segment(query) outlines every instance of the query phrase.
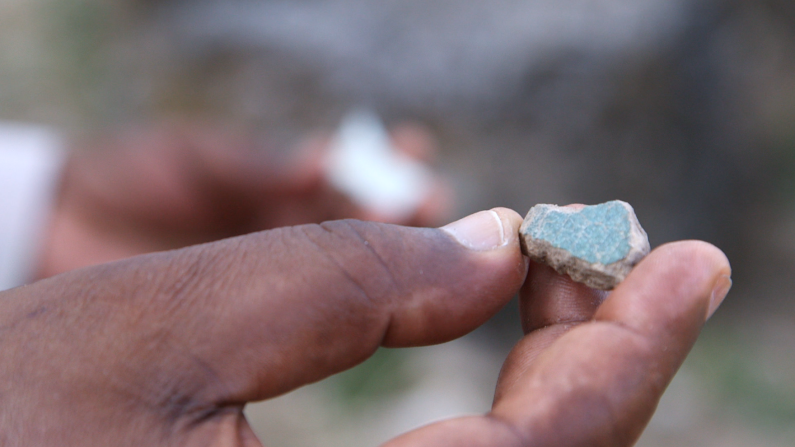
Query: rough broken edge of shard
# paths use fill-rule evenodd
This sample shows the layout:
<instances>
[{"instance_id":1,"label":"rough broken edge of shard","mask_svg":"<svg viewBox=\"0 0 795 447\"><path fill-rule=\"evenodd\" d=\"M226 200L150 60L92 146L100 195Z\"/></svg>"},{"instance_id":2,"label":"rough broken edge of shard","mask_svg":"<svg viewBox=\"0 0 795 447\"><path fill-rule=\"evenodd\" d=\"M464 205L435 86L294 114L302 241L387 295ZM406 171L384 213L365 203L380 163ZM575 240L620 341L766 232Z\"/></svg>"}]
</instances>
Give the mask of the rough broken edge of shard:
<instances>
[{"instance_id":1,"label":"rough broken edge of shard","mask_svg":"<svg viewBox=\"0 0 795 447\"><path fill-rule=\"evenodd\" d=\"M650 251L648 236L641 226L631 205L625 202L616 200L593 206L603 206L613 202L619 203L627 209L627 214L630 225L628 235L630 248L628 253L620 260L609 264L593 263L576 256L567 250L556 247L548 241L527 236L527 230L533 222L533 217L545 208L560 212L574 214L580 212L585 208L578 210L573 208L547 204L540 204L533 207L528 213L520 229L520 240L523 253L533 260L550 266L559 273L567 275L573 280L593 288L603 290L611 290L624 280L630 272Z\"/></svg>"}]
</instances>

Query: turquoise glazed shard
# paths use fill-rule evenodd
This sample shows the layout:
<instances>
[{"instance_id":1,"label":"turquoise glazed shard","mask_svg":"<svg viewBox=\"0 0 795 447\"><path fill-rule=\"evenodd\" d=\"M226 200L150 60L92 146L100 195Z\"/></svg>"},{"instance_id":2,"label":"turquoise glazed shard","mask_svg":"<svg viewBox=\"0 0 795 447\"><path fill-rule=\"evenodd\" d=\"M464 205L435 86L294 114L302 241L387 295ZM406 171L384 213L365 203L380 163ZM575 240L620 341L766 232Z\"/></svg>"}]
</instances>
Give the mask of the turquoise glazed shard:
<instances>
[{"instance_id":1,"label":"turquoise glazed shard","mask_svg":"<svg viewBox=\"0 0 795 447\"><path fill-rule=\"evenodd\" d=\"M549 265L557 271L591 287L604 290L611 290L627 276L633 267L649 253L650 248L647 235L638 222L633 209L628 203L616 200L597 205L561 207L554 205L540 204L531 208L520 229L523 252L532 259Z\"/></svg>"}]
</instances>

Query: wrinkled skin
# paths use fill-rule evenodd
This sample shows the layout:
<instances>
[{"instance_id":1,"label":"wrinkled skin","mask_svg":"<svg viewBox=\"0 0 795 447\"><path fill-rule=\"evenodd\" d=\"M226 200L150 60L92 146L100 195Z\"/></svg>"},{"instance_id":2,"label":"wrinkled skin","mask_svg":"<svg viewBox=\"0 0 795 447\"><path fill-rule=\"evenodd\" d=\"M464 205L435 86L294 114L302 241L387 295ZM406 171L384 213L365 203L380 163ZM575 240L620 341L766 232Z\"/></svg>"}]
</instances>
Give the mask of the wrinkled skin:
<instances>
[{"instance_id":1,"label":"wrinkled skin","mask_svg":"<svg viewBox=\"0 0 795 447\"><path fill-rule=\"evenodd\" d=\"M498 209L494 227L480 229L501 243L474 251L458 242L449 231L347 220L280 228L185 248L128 257L267 224L252 216L297 216L288 212L264 215L243 210L234 231L217 218L215 201L194 200L190 187L158 206L147 185L114 189L115 181L137 183L122 170L113 175L97 167L82 186L64 182L68 192L61 201L42 275L71 270L0 294L0 446L260 446L242 412L246 403L271 398L359 364L380 346L405 347L445 342L468 333L486 321L519 292L524 335L506 360L499 379L492 411L484 416L452 419L423 427L390 441L387 446L628 446L634 443L652 415L659 398L694 343L703 324L720 301L731 269L719 249L702 242L679 242L656 248L609 296L573 282L542 265L527 262L520 252L517 232L522 218L512 210ZM317 191L280 185L265 201L288 191ZM182 228L191 212L199 225ZM73 191L103 184L80 195ZM156 191L179 191L160 184ZM124 224L139 221L135 231ZM309 206L302 213L319 211Z\"/></svg>"}]
</instances>

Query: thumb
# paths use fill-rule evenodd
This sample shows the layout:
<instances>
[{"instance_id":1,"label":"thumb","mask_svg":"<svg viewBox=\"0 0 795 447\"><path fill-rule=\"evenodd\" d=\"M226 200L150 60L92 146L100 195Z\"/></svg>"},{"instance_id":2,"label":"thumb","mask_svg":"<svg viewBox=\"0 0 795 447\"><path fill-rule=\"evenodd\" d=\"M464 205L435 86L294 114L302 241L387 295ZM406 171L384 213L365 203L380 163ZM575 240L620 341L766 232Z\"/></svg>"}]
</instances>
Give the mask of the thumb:
<instances>
[{"instance_id":1,"label":"thumb","mask_svg":"<svg viewBox=\"0 0 795 447\"><path fill-rule=\"evenodd\" d=\"M15 315L30 316L22 328L32 334L23 352L35 353L39 344L58 356L15 362L15 377L20 381L50 372L54 378L44 388L84 384L80 388L104 401L120 389L146 394L138 397L150 409L154 402L169 414L194 414L197 408L227 407L275 396L353 366L370 356L379 346L410 346L439 343L464 335L486 321L513 297L524 280L526 269L517 241L521 217L511 210L499 209L477 213L440 229L423 229L354 221L340 221L272 230L179 250L153 254L67 273L12 292L9 297L18 307ZM18 389L39 389L44 397L48 392L37 384L19 384ZM70 362L79 362L79 366L63 367Z\"/></svg>"}]
</instances>

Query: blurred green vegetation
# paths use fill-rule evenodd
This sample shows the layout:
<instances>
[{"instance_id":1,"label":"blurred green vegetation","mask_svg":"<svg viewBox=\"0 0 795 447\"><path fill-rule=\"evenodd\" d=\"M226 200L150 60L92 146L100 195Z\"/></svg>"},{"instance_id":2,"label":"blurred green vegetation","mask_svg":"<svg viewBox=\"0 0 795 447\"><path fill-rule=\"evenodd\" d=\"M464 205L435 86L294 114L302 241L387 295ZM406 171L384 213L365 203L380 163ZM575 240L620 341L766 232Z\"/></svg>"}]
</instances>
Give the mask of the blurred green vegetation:
<instances>
[{"instance_id":1,"label":"blurred green vegetation","mask_svg":"<svg viewBox=\"0 0 795 447\"><path fill-rule=\"evenodd\" d=\"M330 378L327 389L334 399L354 410L358 409L372 401L385 399L405 392L411 389L415 381L408 363L411 353L404 349L379 348L374 355L361 364L355 367Z\"/></svg>"},{"instance_id":2,"label":"blurred green vegetation","mask_svg":"<svg viewBox=\"0 0 795 447\"><path fill-rule=\"evenodd\" d=\"M777 358L788 364L795 349L795 340L789 340L790 344L784 345L774 344L775 336L763 336L749 337L747 331L738 330L732 324L718 324L708 324L694 347L687 361L687 365L699 378L699 384L717 407L763 428L784 429L791 427L795 416L795 371L781 368L785 365L772 363Z\"/></svg>"}]
</instances>

